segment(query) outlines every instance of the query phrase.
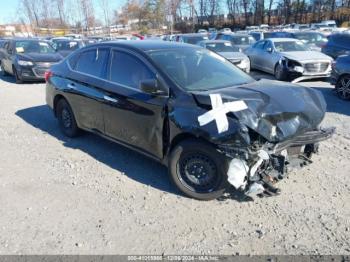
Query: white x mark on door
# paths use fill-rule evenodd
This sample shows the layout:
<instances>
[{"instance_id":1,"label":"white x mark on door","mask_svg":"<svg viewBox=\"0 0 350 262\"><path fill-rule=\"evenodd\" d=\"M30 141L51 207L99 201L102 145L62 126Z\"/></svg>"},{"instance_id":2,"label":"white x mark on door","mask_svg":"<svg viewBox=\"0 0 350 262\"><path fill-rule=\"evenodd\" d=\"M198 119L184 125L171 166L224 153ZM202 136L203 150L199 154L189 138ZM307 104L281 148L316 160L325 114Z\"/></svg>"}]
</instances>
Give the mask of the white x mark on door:
<instances>
[{"instance_id":1,"label":"white x mark on door","mask_svg":"<svg viewBox=\"0 0 350 262\"><path fill-rule=\"evenodd\" d=\"M215 120L217 125L218 133L220 133L224 132L228 130L229 126L228 120L226 114L230 112L236 112L244 110L248 108L245 102L243 101L236 101L224 103L222 102L222 98L220 94L210 94L210 97L212 106L212 110L209 111L202 115L198 117L198 119L200 126L203 126Z\"/></svg>"}]
</instances>

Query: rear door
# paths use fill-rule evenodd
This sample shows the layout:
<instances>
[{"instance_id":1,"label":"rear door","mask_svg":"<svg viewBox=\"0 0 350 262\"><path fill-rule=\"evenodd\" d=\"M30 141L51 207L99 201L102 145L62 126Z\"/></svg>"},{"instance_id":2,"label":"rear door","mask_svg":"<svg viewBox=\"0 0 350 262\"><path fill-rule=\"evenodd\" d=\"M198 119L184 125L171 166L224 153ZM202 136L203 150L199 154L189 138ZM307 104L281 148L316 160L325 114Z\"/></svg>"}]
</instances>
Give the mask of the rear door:
<instances>
[{"instance_id":1,"label":"rear door","mask_svg":"<svg viewBox=\"0 0 350 262\"><path fill-rule=\"evenodd\" d=\"M156 79L157 75L155 71L146 59L135 53L122 49L112 49L109 70L109 82L105 88L106 96L104 102L103 111L105 122L105 131L107 135L126 144L134 147L159 159L163 158L163 129L165 113L165 108L168 98L164 97L155 96L145 93L140 90L140 81L148 79Z\"/></svg>"},{"instance_id":2,"label":"rear door","mask_svg":"<svg viewBox=\"0 0 350 262\"><path fill-rule=\"evenodd\" d=\"M274 73L275 66L279 59L279 54L273 51L271 52L268 51L269 49L274 50L274 47L271 41L267 39L263 47L263 51L261 53L261 58L260 63L262 67L265 72Z\"/></svg>"},{"instance_id":3,"label":"rear door","mask_svg":"<svg viewBox=\"0 0 350 262\"><path fill-rule=\"evenodd\" d=\"M110 49L105 47L101 48L94 47L83 51L72 57L69 61L71 71L68 78L61 79L65 82L60 84L64 87L67 98L72 108L79 126L82 128L104 133L104 125L101 102L102 104L104 97L103 88L105 84L107 76L107 68Z\"/></svg>"},{"instance_id":4,"label":"rear door","mask_svg":"<svg viewBox=\"0 0 350 262\"><path fill-rule=\"evenodd\" d=\"M252 68L257 69L263 70L261 62L261 56L263 49L263 47L266 41L265 40L261 40L256 43L250 48L249 49L249 54L248 54L251 61L251 64Z\"/></svg>"}]
</instances>

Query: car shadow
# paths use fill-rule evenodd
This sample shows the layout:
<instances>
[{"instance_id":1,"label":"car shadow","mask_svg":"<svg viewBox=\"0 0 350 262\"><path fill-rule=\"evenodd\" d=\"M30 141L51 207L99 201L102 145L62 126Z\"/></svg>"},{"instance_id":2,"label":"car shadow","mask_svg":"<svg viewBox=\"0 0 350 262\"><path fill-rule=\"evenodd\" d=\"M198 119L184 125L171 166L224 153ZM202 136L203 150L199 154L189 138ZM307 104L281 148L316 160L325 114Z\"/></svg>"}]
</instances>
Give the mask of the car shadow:
<instances>
[{"instance_id":1,"label":"car shadow","mask_svg":"<svg viewBox=\"0 0 350 262\"><path fill-rule=\"evenodd\" d=\"M97 135L85 132L80 136L76 138L69 138L63 135L59 128L58 124L50 108L46 104L17 111L16 115L32 126L54 137L63 143L65 147L81 150L100 162L124 174L130 178L138 182L155 188L164 192L183 196L172 184L167 174L167 168L159 163L130 149L109 141ZM226 197L219 199L219 202L229 198L239 201L245 201L244 196L233 192L232 189L228 189Z\"/></svg>"},{"instance_id":2,"label":"car shadow","mask_svg":"<svg viewBox=\"0 0 350 262\"><path fill-rule=\"evenodd\" d=\"M15 77L11 75L7 75L5 76L1 75L1 71L0 73L0 80L1 80L8 83L15 84L16 84ZM45 81L43 80L40 80L36 81L32 81L24 82L23 84L40 84L45 83ZM22 85L22 84L18 84L18 85Z\"/></svg>"},{"instance_id":3,"label":"car shadow","mask_svg":"<svg viewBox=\"0 0 350 262\"><path fill-rule=\"evenodd\" d=\"M6 75L6 76L1 75L1 71L0 73L0 79L5 82L12 83L10 84L15 84L15 82L16 82L14 77L10 75Z\"/></svg>"},{"instance_id":4,"label":"car shadow","mask_svg":"<svg viewBox=\"0 0 350 262\"><path fill-rule=\"evenodd\" d=\"M86 153L98 161L126 175L132 179L146 185L149 185L160 190L178 194L175 188L171 185L167 175L167 169L163 166L155 161L122 146L107 140L96 135L85 132L80 136L76 138L69 138L63 135L59 128L58 124L50 108L46 104L17 111L16 115L23 119L27 123L54 137L63 143L64 146L71 148L78 149Z\"/></svg>"},{"instance_id":5,"label":"car shadow","mask_svg":"<svg viewBox=\"0 0 350 262\"><path fill-rule=\"evenodd\" d=\"M326 101L327 105L327 112L336 113L345 115L350 116L350 101L346 101L339 98L335 92L333 87L311 87L321 92L323 95Z\"/></svg>"}]
</instances>

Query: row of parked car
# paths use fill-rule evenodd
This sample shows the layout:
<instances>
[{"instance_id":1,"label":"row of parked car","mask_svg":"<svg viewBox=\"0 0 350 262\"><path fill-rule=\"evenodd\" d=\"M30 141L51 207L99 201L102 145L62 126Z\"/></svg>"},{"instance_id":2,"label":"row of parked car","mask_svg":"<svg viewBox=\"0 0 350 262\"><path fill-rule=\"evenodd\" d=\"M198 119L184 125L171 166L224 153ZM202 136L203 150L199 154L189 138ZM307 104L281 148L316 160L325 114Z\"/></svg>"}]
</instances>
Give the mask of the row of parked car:
<instances>
[{"instance_id":1,"label":"row of parked car","mask_svg":"<svg viewBox=\"0 0 350 262\"><path fill-rule=\"evenodd\" d=\"M173 41L201 46L210 50L225 58L248 74L252 68L274 75L277 80L298 82L303 80L317 78L330 78L332 70L336 71L337 66L332 59L350 52L350 34L342 33L334 34L326 38L319 32L268 32L260 33L260 38L256 36L254 32L243 34L223 31L216 34L214 40L209 40L208 34L199 33L193 34L178 34ZM60 61L71 53L81 48L94 43L108 40L110 39L84 39L63 37L65 38L53 38L48 41L40 39L10 39L0 40L0 65L2 74L13 74L17 83L34 80L43 79L46 71L54 64ZM332 83L347 83L340 87L342 98L347 98L348 94L344 90L350 89L348 85L347 76L342 73L338 78L334 73ZM161 37L148 37L147 40L161 40ZM339 64L346 64L347 59L341 58ZM164 41L172 39L163 37Z\"/></svg>"}]
</instances>

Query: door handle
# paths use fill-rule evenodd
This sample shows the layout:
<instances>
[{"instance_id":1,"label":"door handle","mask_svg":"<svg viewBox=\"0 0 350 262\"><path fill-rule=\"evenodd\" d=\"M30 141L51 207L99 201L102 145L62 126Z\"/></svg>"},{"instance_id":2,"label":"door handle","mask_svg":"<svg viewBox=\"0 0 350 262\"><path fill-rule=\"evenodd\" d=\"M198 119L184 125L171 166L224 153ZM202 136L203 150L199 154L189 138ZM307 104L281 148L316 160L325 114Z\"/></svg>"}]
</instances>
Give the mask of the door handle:
<instances>
[{"instance_id":1,"label":"door handle","mask_svg":"<svg viewBox=\"0 0 350 262\"><path fill-rule=\"evenodd\" d=\"M73 84L69 84L68 83L67 88L75 90L77 89L75 85Z\"/></svg>"},{"instance_id":2,"label":"door handle","mask_svg":"<svg viewBox=\"0 0 350 262\"><path fill-rule=\"evenodd\" d=\"M105 100L113 103L118 103L118 99L113 98L105 95L104 98Z\"/></svg>"}]
</instances>

